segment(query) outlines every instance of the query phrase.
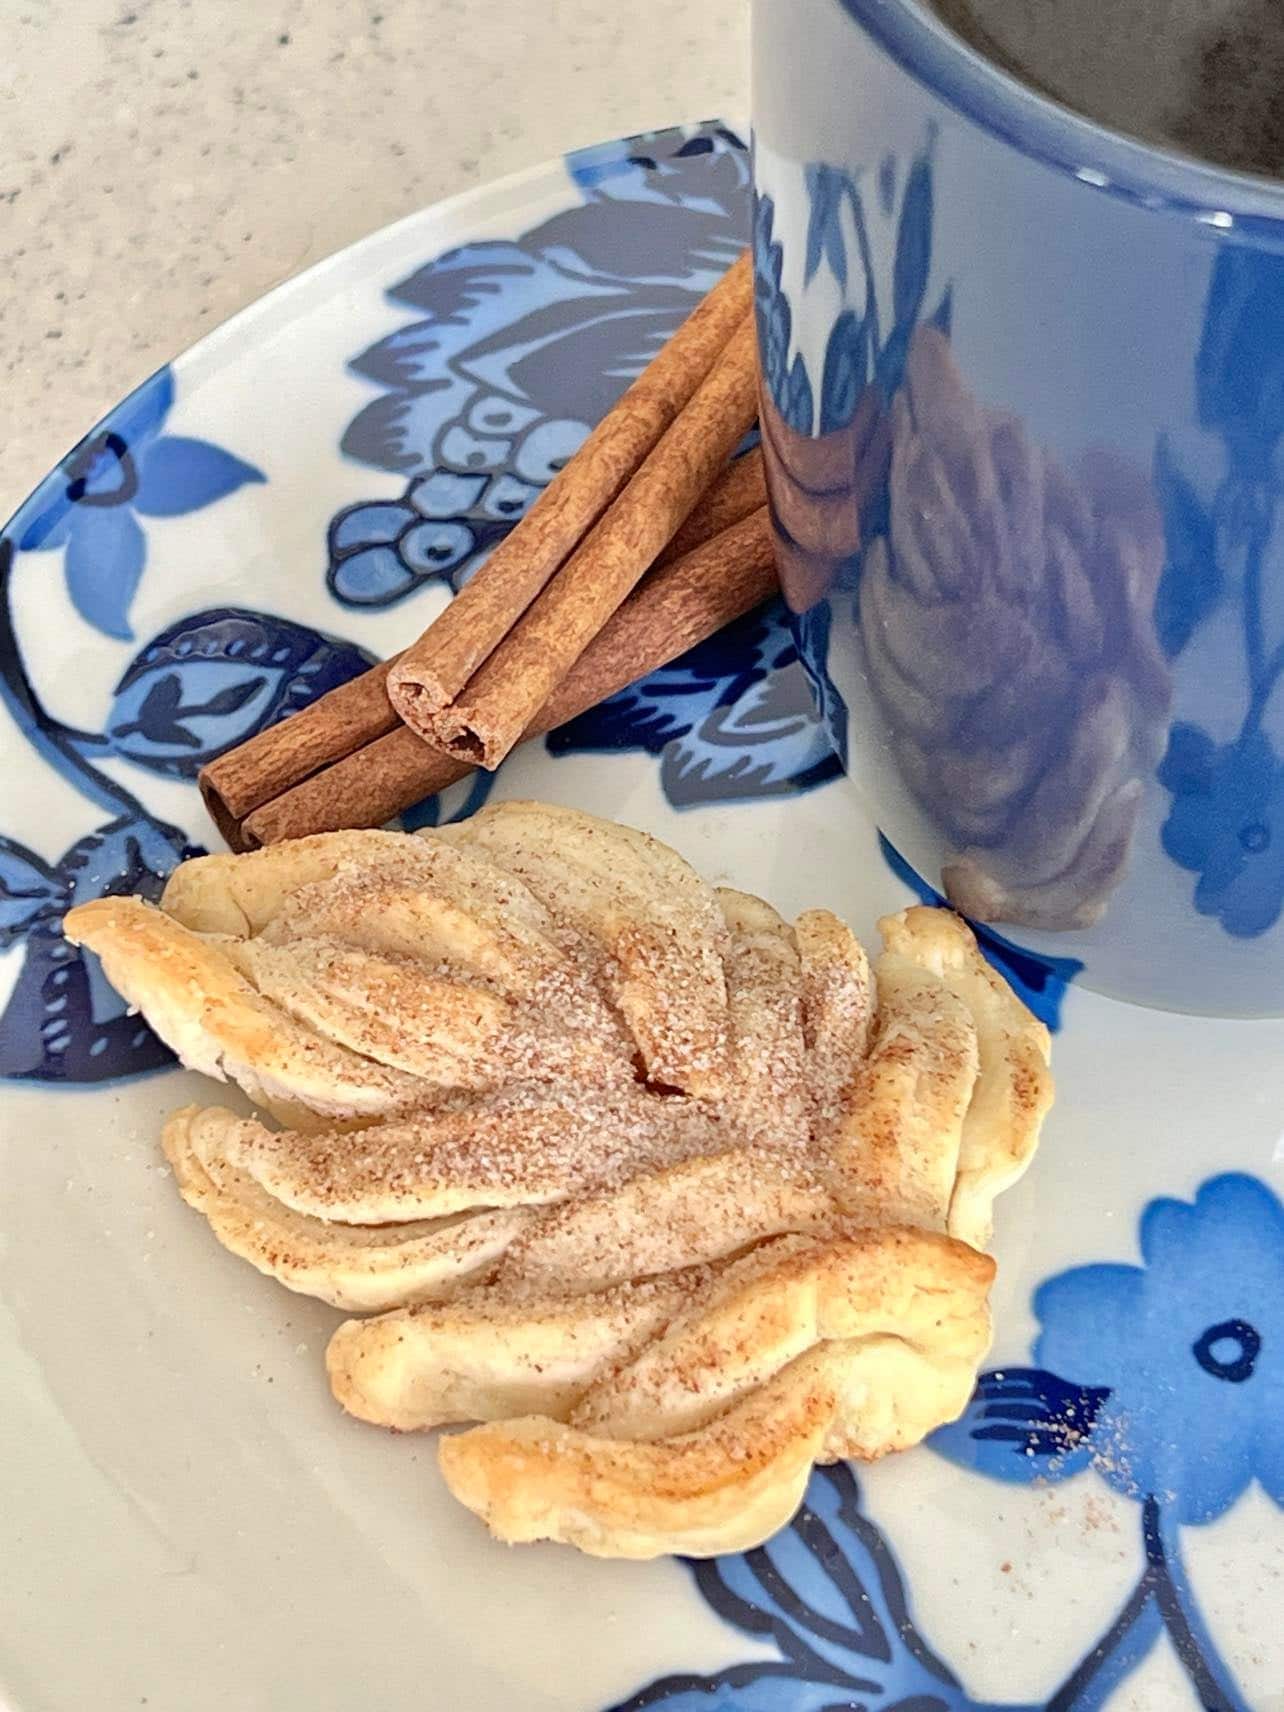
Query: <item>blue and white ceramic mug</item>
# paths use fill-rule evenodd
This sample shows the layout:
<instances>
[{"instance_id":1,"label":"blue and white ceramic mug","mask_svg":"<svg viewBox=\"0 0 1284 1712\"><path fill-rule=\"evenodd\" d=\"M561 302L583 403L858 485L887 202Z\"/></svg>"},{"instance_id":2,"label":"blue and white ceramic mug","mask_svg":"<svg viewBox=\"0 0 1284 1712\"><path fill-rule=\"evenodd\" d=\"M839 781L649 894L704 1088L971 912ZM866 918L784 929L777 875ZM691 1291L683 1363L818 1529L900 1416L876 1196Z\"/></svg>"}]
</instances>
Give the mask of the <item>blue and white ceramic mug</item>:
<instances>
[{"instance_id":1,"label":"blue and white ceramic mug","mask_svg":"<svg viewBox=\"0 0 1284 1712\"><path fill-rule=\"evenodd\" d=\"M1082 958L1090 985L1162 1007L1241 1015L1284 1014L1284 186L1214 169L1124 138L1044 100L959 43L915 0L756 0L754 19L755 248L764 394L762 421L783 578L805 661L851 778L905 857L967 912L1040 951Z\"/></svg>"}]
</instances>

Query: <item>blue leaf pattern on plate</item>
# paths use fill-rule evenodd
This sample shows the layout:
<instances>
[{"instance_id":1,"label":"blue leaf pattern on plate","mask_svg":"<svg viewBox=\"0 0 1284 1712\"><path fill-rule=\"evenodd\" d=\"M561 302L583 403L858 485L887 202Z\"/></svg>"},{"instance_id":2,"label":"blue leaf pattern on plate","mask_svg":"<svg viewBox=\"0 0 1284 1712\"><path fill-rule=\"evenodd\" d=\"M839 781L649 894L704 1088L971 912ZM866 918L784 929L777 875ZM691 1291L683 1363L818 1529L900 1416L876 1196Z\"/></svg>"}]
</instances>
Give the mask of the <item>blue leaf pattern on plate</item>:
<instances>
[{"instance_id":1,"label":"blue leaf pattern on plate","mask_svg":"<svg viewBox=\"0 0 1284 1712\"><path fill-rule=\"evenodd\" d=\"M192 437L168 435L152 441L143 450L135 507L143 516L161 518L178 516L201 509L227 496L246 483L263 482L262 472L216 445Z\"/></svg>"},{"instance_id":2,"label":"blue leaf pattern on plate","mask_svg":"<svg viewBox=\"0 0 1284 1712\"><path fill-rule=\"evenodd\" d=\"M144 533L131 511L122 506L118 509L88 510L67 541L65 564L67 587L73 603L82 618L105 635L119 639L132 638L128 615L145 566L146 544Z\"/></svg>"},{"instance_id":3,"label":"blue leaf pattern on plate","mask_svg":"<svg viewBox=\"0 0 1284 1712\"><path fill-rule=\"evenodd\" d=\"M199 853L177 829L131 815L104 826L77 841L55 866L58 894L28 925L24 963L0 1020L0 1077L27 1077L50 1082L93 1083L172 1064L172 1055L139 1016L127 1016L125 1002L104 978L96 958L65 941L61 931L62 914L74 904L105 895L159 896L166 875L185 857Z\"/></svg>"},{"instance_id":4,"label":"blue leaf pattern on plate","mask_svg":"<svg viewBox=\"0 0 1284 1712\"><path fill-rule=\"evenodd\" d=\"M118 683L106 727L113 749L138 765L168 776L193 779L203 765L251 735L370 668L375 657L353 645L283 619L242 609L218 608L196 613L161 632L138 654Z\"/></svg>"},{"instance_id":5,"label":"blue leaf pattern on plate","mask_svg":"<svg viewBox=\"0 0 1284 1712\"><path fill-rule=\"evenodd\" d=\"M811 788L838 776L840 768L822 725L817 720L805 675L795 661L772 670L731 703L716 705L688 732L666 747L660 775L667 799L676 807L707 801L769 796Z\"/></svg>"},{"instance_id":6,"label":"blue leaf pattern on plate","mask_svg":"<svg viewBox=\"0 0 1284 1712\"><path fill-rule=\"evenodd\" d=\"M962 1712L974 1704L917 1631L895 1561L880 1533L861 1512L859 1487L851 1469L843 1465L817 1471L794 1521L761 1548L691 1565L701 1595L727 1623L760 1640L769 1639L779 1650L782 1661L736 1666L709 1677L677 1676L659 1681L621 1704L614 1712L633 1712L660 1704L692 1712L699 1707L724 1707L739 1712L776 1712L876 1705L908 1712Z\"/></svg>"},{"instance_id":7,"label":"blue leaf pattern on plate","mask_svg":"<svg viewBox=\"0 0 1284 1712\"><path fill-rule=\"evenodd\" d=\"M6 950L22 937L43 917L56 910L60 913L65 901L66 885L61 876L33 852L11 839L0 837L0 951Z\"/></svg>"},{"instance_id":8,"label":"blue leaf pattern on plate","mask_svg":"<svg viewBox=\"0 0 1284 1712\"><path fill-rule=\"evenodd\" d=\"M951 1461L996 1479L1021 1484L1065 1478L1089 1466L1092 1453L1089 1436L1110 1391L1103 1388L1072 1384L1042 1369L1018 1366L982 1374L972 1401L962 1417L934 1433L928 1441L934 1450Z\"/></svg>"},{"instance_id":9,"label":"blue leaf pattern on plate","mask_svg":"<svg viewBox=\"0 0 1284 1712\"><path fill-rule=\"evenodd\" d=\"M840 768L814 710L805 675L798 661L783 604L778 601L742 619L672 663L551 733L547 740L551 753L638 748L663 757L661 776L667 799L675 806L806 789L836 776Z\"/></svg>"}]
</instances>

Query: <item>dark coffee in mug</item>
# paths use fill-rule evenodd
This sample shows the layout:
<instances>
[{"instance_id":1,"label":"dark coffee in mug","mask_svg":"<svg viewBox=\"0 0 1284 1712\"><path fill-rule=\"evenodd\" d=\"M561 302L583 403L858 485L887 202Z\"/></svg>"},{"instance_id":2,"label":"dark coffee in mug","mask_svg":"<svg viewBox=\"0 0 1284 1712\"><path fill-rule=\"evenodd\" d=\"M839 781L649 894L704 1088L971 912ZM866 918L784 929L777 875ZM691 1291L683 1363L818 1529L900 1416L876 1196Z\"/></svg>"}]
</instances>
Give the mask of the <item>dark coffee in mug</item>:
<instances>
[{"instance_id":1,"label":"dark coffee in mug","mask_svg":"<svg viewBox=\"0 0 1284 1712\"><path fill-rule=\"evenodd\" d=\"M1239 170L1284 178L1284 0L924 0L929 9L979 52L1040 92L1112 128Z\"/></svg>"}]
</instances>

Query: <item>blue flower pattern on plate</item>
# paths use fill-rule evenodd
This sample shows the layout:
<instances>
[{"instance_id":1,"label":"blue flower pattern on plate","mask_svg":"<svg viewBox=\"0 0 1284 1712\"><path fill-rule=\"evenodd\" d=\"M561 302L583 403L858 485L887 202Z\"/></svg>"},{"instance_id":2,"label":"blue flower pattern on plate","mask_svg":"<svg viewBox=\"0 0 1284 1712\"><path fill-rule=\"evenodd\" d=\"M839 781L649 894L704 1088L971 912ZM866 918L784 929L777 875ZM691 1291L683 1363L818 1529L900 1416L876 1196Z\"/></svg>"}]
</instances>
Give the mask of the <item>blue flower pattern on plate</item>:
<instances>
[{"instance_id":1,"label":"blue flower pattern on plate","mask_svg":"<svg viewBox=\"0 0 1284 1712\"><path fill-rule=\"evenodd\" d=\"M1213 1523L1256 1481L1277 1506L1284 1502L1284 1206L1264 1182L1243 1174L1227 1174L1204 1183L1191 1204L1161 1197L1145 1208L1140 1229L1141 1266L1094 1263L1048 1279L1035 1294L1034 1309L1043 1326L1033 1353L1038 1366L985 1374L966 1415L930 1440L940 1454L996 1479L1017 1482L1065 1480L1091 1467L1117 1491L1140 1504L1145 1567L1141 1580L1111 1627L1049 1706L1094 1706L1166 1631L1202 1706L1223 1710L1244 1704L1206 1628L1180 1560L1179 1527Z\"/></svg>"},{"instance_id":2,"label":"blue flower pattern on plate","mask_svg":"<svg viewBox=\"0 0 1284 1712\"><path fill-rule=\"evenodd\" d=\"M204 508L246 484L265 481L262 472L209 441L162 432L175 395L171 370L161 369L124 401L101 428L85 438L32 495L9 526L21 550L63 550L68 591L80 616L109 637L130 639L129 610L146 562L147 543L140 518L171 518Z\"/></svg>"},{"instance_id":3,"label":"blue flower pattern on plate","mask_svg":"<svg viewBox=\"0 0 1284 1712\"><path fill-rule=\"evenodd\" d=\"M1038 1363L1108 1390L1091 1428L1093 1464L1111 1485L1133 1499L1154 1496L1175 1522L1204 1525L1222 1515L1255 1478L1277 1504L1284 1504L1284 1208L1265 1185L1247 1176L1227 1175L1205 1184L1191 1204L1165 1198L1150 1203L1140 1225L1141 1266L1089 1266L1059 1275L1039 1288L1033 1305L1043 1327L1034 1352Z\"/></svg>"}]
</instances>

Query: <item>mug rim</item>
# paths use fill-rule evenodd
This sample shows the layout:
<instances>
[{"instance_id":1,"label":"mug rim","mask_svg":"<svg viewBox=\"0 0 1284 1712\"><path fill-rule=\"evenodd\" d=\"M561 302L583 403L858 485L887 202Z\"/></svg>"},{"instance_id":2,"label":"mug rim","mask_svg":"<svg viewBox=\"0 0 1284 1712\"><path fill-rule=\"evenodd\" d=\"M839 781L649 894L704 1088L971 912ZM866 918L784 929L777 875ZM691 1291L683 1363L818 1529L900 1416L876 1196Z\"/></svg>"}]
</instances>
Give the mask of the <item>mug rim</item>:
<instances>
[{"instance_id":1,"label":"mug rim","mask_svg":"<svg viewBox=\"0 0 1284 1712\"><path fill-rule=\"evenodd\" d=\"M1156 210L1187 216L1229 238L1236 228L1266 230L1284 239L1284 181L1223 167L1171 149L1151 144L1104 125L1027 86L959 38L918 0L838 0L839 5L907 72L958 113L1005 144L1095 190Z\"/></svg>"}]
</instances>

